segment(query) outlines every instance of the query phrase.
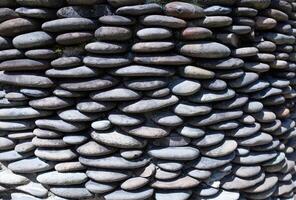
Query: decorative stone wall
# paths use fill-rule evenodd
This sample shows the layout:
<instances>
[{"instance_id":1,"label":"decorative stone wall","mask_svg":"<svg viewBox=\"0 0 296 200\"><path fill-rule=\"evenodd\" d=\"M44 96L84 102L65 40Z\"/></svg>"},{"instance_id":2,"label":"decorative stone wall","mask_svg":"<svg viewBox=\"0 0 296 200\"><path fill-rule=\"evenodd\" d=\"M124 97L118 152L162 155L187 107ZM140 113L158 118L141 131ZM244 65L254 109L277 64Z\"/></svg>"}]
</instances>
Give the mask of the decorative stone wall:
<instances>
[{"instance_id":1,"label":"decorative stone wall","mask_svg":"<svg viewBox=\"0 0 296 200\"><path fill-rule=\"evenodd\" d=\"M295 113L296 59L295 47L296 25L296 2L292 0L197 0L192 3L159 1L155 3L140 0L0 0L0 97L0 198L18 200L48 199L52 200L73 199L120 200L230 200L247 199L294 200L296 145Z\"/></svg>"}]
</instances>

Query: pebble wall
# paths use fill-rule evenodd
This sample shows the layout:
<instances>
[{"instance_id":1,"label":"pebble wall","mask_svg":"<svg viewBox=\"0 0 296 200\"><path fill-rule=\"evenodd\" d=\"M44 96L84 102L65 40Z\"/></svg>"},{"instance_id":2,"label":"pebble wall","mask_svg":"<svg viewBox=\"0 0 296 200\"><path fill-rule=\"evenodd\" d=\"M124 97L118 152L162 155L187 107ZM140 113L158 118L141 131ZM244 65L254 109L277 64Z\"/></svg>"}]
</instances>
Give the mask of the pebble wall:
<instances>
[{"instance_id":1,"label":"pebble wall","mask_svg":"<svg viewBox=\"0 0 296 200\"><path fill-rule=\"evenodd\" d=\"M296 130L295 126L296 68L295 38L296 34L296 1L292 0L196 0L190 3L169 1L147 2L139 0L0 0L0 160L0 199L29 200L47 199L52 200L76 199L117 200L247 200L293 200L296 186Z\"/></svg>"}]
</instances>

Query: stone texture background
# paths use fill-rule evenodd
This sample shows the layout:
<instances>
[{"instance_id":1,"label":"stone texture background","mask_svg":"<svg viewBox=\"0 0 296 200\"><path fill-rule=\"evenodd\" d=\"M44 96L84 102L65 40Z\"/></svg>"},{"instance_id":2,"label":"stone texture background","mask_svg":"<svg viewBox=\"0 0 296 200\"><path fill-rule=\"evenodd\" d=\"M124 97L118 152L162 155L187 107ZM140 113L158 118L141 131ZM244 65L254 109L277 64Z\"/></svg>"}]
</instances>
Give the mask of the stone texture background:
<instances>
[{"instance_id":1,"label":"stone texture background","mask_svg":"<svg viewBox=\"0 0 296 200\"><path fill-rule=\"evenodd\" d=\"M296 2L292 0L197 0L187 3L183 2L131 0L0 0L0 8L0 170L0 198L18 200L52 199L143 200L147 199L166 200L222 200L255 199L283 200L294 199L295 183L296 134L295 125L295 86L296 56L295 51L296 21Z\"/></svg>"}]
</instances>

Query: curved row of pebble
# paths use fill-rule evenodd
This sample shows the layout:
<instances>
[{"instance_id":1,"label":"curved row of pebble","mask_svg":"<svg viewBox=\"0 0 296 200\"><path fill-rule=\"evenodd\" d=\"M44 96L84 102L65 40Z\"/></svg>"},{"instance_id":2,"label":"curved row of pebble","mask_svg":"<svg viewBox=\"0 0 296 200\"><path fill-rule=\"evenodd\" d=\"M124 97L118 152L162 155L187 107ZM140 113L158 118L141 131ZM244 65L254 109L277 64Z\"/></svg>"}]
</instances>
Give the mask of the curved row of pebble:
<instances>
[{"instance_id":1,"label":"curved row of pebble","mask_svg":"<svg viewBox=\"0 0 296 200\"><path fill-rule=\"evenodd\" d=\"M295 172L296 148L295 108L296 66L295 40L296 32L296 2L292 0L198 0L194 3L172 2L162 5L142 0L0 0L0 198L18 200L34 200L45 199L52 200L75 199L118 200L233 200L244 199L291 200L295 198L296 176Z\"/></svg>"}]
</instances>

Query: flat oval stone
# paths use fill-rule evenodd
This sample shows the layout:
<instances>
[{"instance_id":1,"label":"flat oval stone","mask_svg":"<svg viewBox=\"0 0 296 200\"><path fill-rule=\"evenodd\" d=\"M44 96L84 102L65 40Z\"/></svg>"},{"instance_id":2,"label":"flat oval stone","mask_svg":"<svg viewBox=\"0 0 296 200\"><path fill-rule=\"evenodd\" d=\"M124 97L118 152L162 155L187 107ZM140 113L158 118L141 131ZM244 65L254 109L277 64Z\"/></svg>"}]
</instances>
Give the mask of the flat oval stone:
<instances>
[{"instance_id":1,"label":"flat oval stone","mask_svg":"<svg viewBox=\"0 0 296 200\"><path fill-rule=\"evenodd\" d=\"M14 147L15 146L14 141L4 137L0 137L0 150L4 150L13 149Z\"/></svg>"},{"instance_id":2,"label":"flat oval stone","mask_svg":"<svg viewBox=\"0 0 296 200\"><path fill-rule=\"evenodd\" d=\"M86 100L79 102L76 106L77 109L82 112L102 112L110 110L116 106L116 104L111 102L96 102L89 100Z\"/></svg>"},{"instance_id":3,"label":"flat oval stone","mask_svg":"<svg viewBox=\"0 0 296 200\"><path fill-rule=\"evenodd\" d=\"M131 178L125 181L121 184L121 188L125 190L135 190L141 188L146 185L149 181L148 179L141 177L133 177L135 178Z\"/></svg>"},{"instance_id":4,"label":"flat oval stone","mask_svg":"<svg viewBox=\"0 0 296 200\"><path fill-rule=\"evenodd\" d=\"M26 33L18 36L14 38L12 42L15 47L18 48L22 49L27 48L34 48L41 47L49 45L52 45L54 42L52 36L45 32L41 31L35 31L37 32Z\"/></svg>"},{"instance_id":5,"label":"flat oval stone","mask_svg":"<svg viewBox=\"0 0 296 200\"><path fill-rule=\"evenodd\" d=\"M80 66L78 67L69 68L63 69L65 68L57 69L53 69L55 68L49 69L47 70L45 74L50 77L59 78L85 78L94 77L98 75L98 73L96 69L93 69L86 66Z\"/></svg>"},{"instance_id":6,"label":"flat oval stone","mask_svg":"<svg viewBox=\"0 0 296 200\"><path fill-rule=\"evenodd\" d=\"M149 15L147 16L141 17L140 21L143 25L150 26L160 26L170 28L183 28L186 26L187 22L181 19L169 16L157 15Z\"/></svg>"},{"instance_id":7,"label":"flat oval stone","mask_svg":"<svg viewBox=\"0 0 296 200\"><path fill-rule=\"evenodd\" d=\"M99 90L111 87L117 83L117 80L110 77L102 77L102 79L94 79L84 80L78 81L80 80L65 82L60 84L60 87L67 90L72 91L86 91Z\"/></svg>"},{"instance_id":8,"label":"flat oval stone","mask_svg":"<svg viewBox=\"0 0 296 200\"><path fill-rule=\"evenodd\" d=\"M144 125L140 125L135 127L134 126L128 127L123 127L121 128L129 134L137 137L146 138L161 138L168 135L170 132L170 130L164 127L159 126L151 122L149 122Z\"/></svg>"},{"instance_id":9,"label":"flat oval stone","mask_svg":"<svg viewBox=\"0 0 296 200\"><path fill-rule=\"evenodd\" d=\"M109 156L109 157L93 159L89 158L79 157L79 161L84 165L88 166L101 168L116 169L135 169L140 168L146 165L149 161L149 159L148 158L144 158L136 159L132 161L130 161L118 156Z\"/></svg>"},{"instance_id":10,"label":"flat oval stone","mask_svg":"<svg viewBox=\"0 0 296 200\"><path fill-rule=\"evenodd\" d=\"M47 196L48 192L48 190L40 184L38 183L32 182L27 183L29 184L21 185L16 187L17 190L22 191L26 193L28 193L34 196L42 198L42 197Z\"/></svg>"},{"instance_id":11,"label":"flat oval stone","mask_svg":"<svg viewBox=\"0 0 296 200\"><path fill-rule=\"evenodd\" d=\"M110 128L111 128L111 122L108 120L98 120L100 121L96 121L91 124L91 127L96 130L106 130Z\"/></svg>"},{"instance_id":12,"label":"flat oval stone","mask_svg":"<svg viewBox=\"0 0 296 200\"><path fill-rule=\"evenodd\" d=\"M264 152L250 152L248 155L244 156L236 157L234 160L235 163L237 163L249 165L255 165L272 159L276 157L277 155L278 154L274 151L266 151Z\"/></svg>"},{"instance_id":13,"label":"flat oval stone","mask_svg":"<svg viewBox=\"0 0 296 200\"><path fill-rule=\"evenodd\" d=\"M168 190L170 191L159 191L155 192L155 199L158 200L186 200L191 196L192 192L191 190L174 190L176 191L172 190Z\"/></svg>"},{"instance_id":14,"label":"flat oval stone","mask_svg":"<svg viewBox=\"0 0 296 200\"><path fill-rule=\"evenodd\" d=\"M85 113L81 113L80 111L74 109L68 110L60 111L58 112L58 116L62 119L66 121L79 122L90 121L94 120L99 117L98 116L93 114Z\"/></svg>"},{"instance_id":15,"label":"flat oval stone","mask_svg":"<svg viewBox=\"0 0 296 200\"><path fill-rule=\"evenodd\" d=\"M58 150L43 148L37 148L34 153L36 156L42 159L53 161L66 161L71 160L77 157L77 156L72 150L68 149L64 149Z\"/></svg>"},{"instance_id":16,"label":"flat oval stone","mask_svg":"<svg viewBox=\"0 0 296 200\"><path fill-rule=\"evenodd\" d=\"M97 57L91 56L86 56L85 58L84 56L83 63L86 65L91 67L104 68L110 68L121 67L127 65L131 63L131 61L129 58L120 56L121 57L116 56L110 57L95 56Z\"/></svg>"},{"instance_id":17,"label":"flat oval stone","mask_svg":"<svg viewBox=\"0 0 296 200\"><path fill-rule=\"evenodd\" d=\"M7 8L2 8L0 9L1 13L0 16L1 18L0 22L3 22L7 20L17 18L18 16L17 11L16 13L13 9Z\"/></svg>"},{"instance_id":18,"label":"flat oval stone","mask_svg":"<svg viewBox=\"0 0 296 200\"><path fill-rule=\"evenodd\" d=\"M175 78L173 79L172 79L169 85L169 87L171 90L173 94L181 96L188 96L197 93L200 89L201 86L199 82L198 81L188 80L179 78Z\"/></svg>"},{"instance_id":19,"label":"flat oval stone","mask_svg":"<svg viewBox=\"0 0 296 200\"><path fill-rule=\"evenodd\" d=\"M10 73L0 72L0 83L4 83L13 85L20 86L40 88L47 88L53 86L53 82L48 78L46 77L33 74L25 73L20 74L18 73Z\"/></svg>"},{"instance_id":20,"label":"flat oval stone","mask_svg":"<svg viewBox=\"0 0 296 200\"><path fill-rule=\"evenodd\" d=\"M191 143L196 146L200 148L215 145L223 141L224 137L224 133L222 132L215 132L211 131L213 132L207 132L204 137L198 138L192 141Z\"/></svg>"},{"instance_id":21,"label":"flat oval stone","mask_svg":"<svg viewBox=\"0 0 296 200\"><path fill-rule=\"evenodd\" d=\"M231 89L227 89L219 91L204 90L200 91L189 97L189 100L196 103L207 103L214 102L231 99L231 98L235 96L235 91Z\"/></svg>"},{"instance_id":22,"label":"flat oval stone","mask_svg":"<svg viewBox=\"0 0 296 200\"><path fill-rule=\"evenodd\" d=\"M39 25L37 22L38 21L22 18L16 18L14 19L10 19L3 22L0 25L1 36L5 36L12 37L20 34L37 30Z\"/></svg>"},{"instance_id":23,"label":"flat oval stone","mask_svg":"<svg viewBox=\"0 0 296 200\"><path fill-rule=\"evenodd\" d=\"M43 184L52 185L73 185L82 183L86 181L87 179L87 175L86 177L85 173L77 172L72 172L62 173L55 171L50 171L52 172L48 172L38 175L36 179L41 183Z\"/></svg>"},{"instance_id":24,"label":"flat oval stone","mask_svg":"<svg viewBox=\"0 0 296 200\"><path fill-rule=\"evenodd\" d=\"M229 15L227 14L231 13L232 9L231 8L217 5L216 6L214 5L209 7L208 6L205 10L204 8L204 13L208 16L223 15Z\"/></svg>"},{"instance_id":25,"label":"flat oval stone","mask_svg":"<svg viewBox=\"0 0 296 200\"><path fill-rule=\"evenodd\" d=\"M15 12L19 14L20 16L33 18L42 19L52 19L56 17L56 12L53 10L46 8L35 8L23 7L19 7L15 9Z\"/></svg>"},{"instance_id":26,"label":"flat oval stone","mask_svg":"<svg viewBox=\"0 0 296 200\"><path fill-rule=\"evenodd\" d=\"M252 177L258 175L261 171L261 167L259 166L237 166L239 167L235 168L235 175L241 177L241 178L245 178Z\"/></svg>"},{"instance_id":27,"label":"flat oval stone","mask_svg":"<svg viewBox=\"0 0 296 200\"><path fill-rule=\"evenodd\" d=\"M261 184L257 186L255 186L245 189L246 192L255 193L257 194L258 193L266 191L270 189L276 185L278 181L278 177L277 176L269 175L270 176L266 176L264 182Z\"/></svg>"},{"instance_id":28,"label":"flat oval stone","mask_svg":"<svg viewBox=\"0 0 296 200\"><path fill-rule=\"evenodd\" d=\"M144 120L143 118L137 116L127 115L126 115L122 113L118 113L114 112L109 114L108 119L111 123L120 126L133 126L141 124Z\"/></svg>"},{"instance_id":29,"label":"flat oval stone","mask_svg":"<svg viewBox=\"0 0 296 200\"><path fill-rule=\"evenodd\" d=\"M30 70L41 70L49 68L49 63L45 61L41 61L29 59L17 59L13 60L10 60L1 62L0 66L0 70L9 71L13 71Z\"/></svg>"},{"instance_id":30,"label":"flat oval stone","mask_svg":"<svg viewBox=\"0 0 296 200\"><path fill-rule=\"evenodd\" d=\"M171 96L159 99L149 99L145 98L141 100L131 103L121 104L119 108L122 111L128 113L140 113L147 112L160 109L174 104L178 102L178 98L176 96L172 95Z\"/></svg>"},{"instance_id":31,"label":"flat oval stone","mask_svg":"<svg viewBox=\"0 0 296 200\"><path fill-rule=\"evenodd\" d=\"M146 4L139 5L127 6L121 7L116 10L116 14L121 15L125 15L138 16L150 14L157 14L162 12L162 7L159 5L155 3L148 3Z\"/></svg>"},{"instance_id":32,"label":"flat oval stone","mask_svg":"<svg viewBox=\"0 0 296 200\"><path fill-rule=\"evenodd\" d=\"M144 29L140 29L136 34L140 39L145 40L158 40L170 38L172 36L172 32L170 30L163 28L142 28Z\"/></svg>"},{"instance_id":33,"label":"flat oval stone","mask_svg":"<svg viewBox=\"0 0 296 200\"><path fill-rule=\"evenodd\" d=\"M169 76L173 74L174 72L171 68L161 67L144 66L138 65L129 65L131 66L121 67L122 68L112 70L111 73L118 76L126 76L128 77L133 76L137 77L148 76Z\"/></svg>"},{"instance_id":34,"label":"flat oval stone","mask_svg":"<svg viewBox=\"0 0 296 200\"><path fill-rule=\"evenodd\" d=\"M235 158L235 153L231 153L231 154L225 156L214 158L203 156L202 156L196 161L195 162L193 166L198 169L204 170L213 169L220 167L229 163Z\"/></svg>"},{"instance_id":35,"label":"flat oval stone","mask_svg":"<svg viewBox=\"0 0 296 200\"><path fill-rule=\"evenodd\" d=\"M125 45L111 43L103 42L94 42L92 43L88 43L85 47L86 50L91 53L105 54L109 54L122 53L126 51L127 49Z\"/></svg>"},{"instance_id":36,"label":"flat oval stone","mask_svg":"<svg viewBox=\"0 0 296 200\"><path fill-rule=\"evenodd\" d=\"M201 180L209 178L212 174L212 172L205 170L193 169L195 170L191 170L188 174L190 176L199 180Z\"/></svg>"},{"instance_id":37,"label":"flat oval stone","mask_svg":"<svg viewBox=\"0 0 296 200\"><path fill-rule=\"evenodd\" d=\"M115 191L108 194L103 197L107 200L144 200L150 198L153 194L153 189L142 189L140 190L135 190L131 192L130 192L123 190L115 190Z\"/></svg>"},{"instance_id":38,"label":"flat oval stone","mask_svg":"<svg viewBox=\"0 0 296 200\"><path fill-rule=\"evenodd\" d=\"M261 126L259 123L255 123L251 125L245 125L238 128L230 131L229 134L233 136L234 137L246 137L250 136L254 134L258 131L260 130Z\"/></svg>"},{"instance_id":39,"label":"flat oval stone","mask_svg":"<svg viewBox=\"0 0 296 200\"><path fill-rule=\"evenodd\" d=\"M100 40L115 41L123 41L128 40L130 39L132 35L130 30L127 28L119 27L115 27L101 26L100 28L95 31L95 37Z\"/></svg>"},{"instance_id":40,"label":"flat oval stone","mask_svg":"<svg viewBox=\"0 0 296 200\"><path fill-rule=\"evenodd\" d=\"M186 177L179 177L178 179L174 179L170 181L163 181L157 180L151 184L151 187L159 189L169 189L167 190L176 189L186 189L195 187L201 182L189 176L184 176Z\"/></svg>"},{"instance_id":41,"label":"flat oval stone","mask_svg":"<svg viewBox=\"0 0 296 200\"><path fill-rule=\"evenodd\" d=\"M90 178L96 181L103 183L111 183L116 182L123 181L127 179L131 176L131 173L117 170L101 169L97 169L99 170L88 170L86 171L86 175Z\"/></svg>"},{"instance_id":42,"label":"flat oval stone","mask_svg":"<svg viewBox=\"0 0 296 200\"><path fill-rule=\"evenodd\" d=\"M134 100L140 98L140 94L132 90L124 88L116 88L111 90L100 92L93 93L89 96L94 100L99 101L125 101Z\"/></svg>"},{"instance_id":43,"label":"flat oval stone","mask_svg":"<svg viewBox=\"0 0 296 200\"><path fill-rule=\"evenodd\" d=\"M229 84L232 88L238 88L243 87L256 81L257 79L258 81L259 75L256 73L251 72L247 72L245 73L240 77L236 79L230 81Z\"/></svg>"},{"instance_id":44,"label":"flat oval stone","mask_svg":"<svg viewBox=\"0 0 296 200\"><path fill-rule=\"evenodd\" d=\"M1 108L0 111L0 119L29 119L34 118L47 116L51 114L51 112L44 111L40 111L33 109L35 108L28 107L25 107L21 108Z\"/></svg>"},{"instance_id":45,"label":"flat oval stone","mask_svg":"<svg viewBox=\"0 0 296 200\"><path fill-rule=\"evenodd\" d=\"M180 48L180 52L184 55L199 58L222 58L227 57L229 56L231 52L229 48L226 46L222 44L214 42L201 42L197 43L197 42L194 44L187 44L183 46Z\"/></svg>"},{"instance_id":46,"label":"flat oval stone","mask_svg":"<svg viewBox=\"0 0 296 200\"><path fill-rule=\"evenodd\" d=\"M50 97L47 97L39 99L29 101L29 105L34 108L38 109L49 110L56 110L64 108L69 106L72 105L72 102L66 99L64 99L54 96Z\"/></svg>"},{"instance_id":47,"label":"flat oval stone","mask_svg":"<svg viewBox=\"0 0 296 200\"><path fill-rule=\"evenodd\" d=\"M190 64L192 63L192 59L189 58L181 55L169 54L168 55L158 56L138 56L134 57L134 62L138 63L136 64L153 65L174 65L174 66Z\"/></svg>"},{"instance_id":48,"label":"flat oval stone","mask_svg":"<svg viewBox=\"0 0 296 200\"><path fill-rule=\"evenodd\" d=\"M112 191L113 190L117 187L115 186L117 185L105 183L98 183L94 181L90 180L87 183L86 181L85 188L91 192L96 194L100 194Z\"/></svg>"},{"instance_id":49,"label":"flat oval stone","mask_svg":"<svg viewBox=\"0 0 296 200\"><path fill-rule=\"evenodd\" d=\"M180 18L187 19L193 19L200 18L205 16L204 11L202 8L196 5L188 3L180 2L173 2L166 4L164 9L166 14Z\"/></svg>"},{"instance_id":50,"label":"flat oval stone","mask_svg":"<svg viewBox=\"0 0 296 200\"><path fill-rule=\"evenodd\" d=\"M52 50L48 49L36 49L32 50L29 50L25 52L25 56L29 57L27 58L36 59L51 59L56 57L56 53Z\"/></svg>"},{"instance_id":51,"label":"flat oval stone","mask_svg":"<svg viewBox=\"0 0 296 200\"><path fill-rule=\"evenodd\" d=\"M203 155L216 158L216 157L220 157L225 156L232 153L237 147L237 142L233 140L225 140L221 145L221 143L217 145L207 148L201 150L201 152Z\"/></svg>"},{"instance_id":52,"label":"flat oval stone","mask_svg":"<svg viewBox=\"0 0 296 200\"><path fill-rule=\"evenodd\" d=\"M82 130L85 129L85 125L80 123L72 123L64 121L60 119L39 119L35 121L36 125L40 128L48 129L51 130L64 132L68 133L73 132L77 132Z\"/></svg>"},{"instance_id":53,"label":"flat oval stone","mask_svg":"<svg viewBox=\"0 0 296 200\"><path fill-rule=\"evenodd\" d=\"M99 21L104 24L116 26L125 26L134 24L134 20L131 19L123 16L117 15L105 15L107 16L103 16L99 18Z\"/></svg>"},{"instance_id":54,"label":"flat oval stone","mask_svg":"<svg viewBox=\"0 0 296 200\"><path fill-rule=\"evenodd\" d=\"M86 168L79 162L75 162L75 161L73 162L63 162L55 165L55 170L59 172L64 172L79 171L83 170Z\"/></svg>"},{"instance_id":55,"label":"flat oval stone","mask_svg":"<svg viewBox=\"0 0 296 200\"><path fill-rule=\"evenodd\" d=\"M104 133L100 132L98 133L94 131L91 133L91 137L95 140L106 145L113 147L130 149L133 148L143 148L146 144L146 142L140 139L127 135L126 135L115 130L109 130L111 131L102 132Z\"/></svg>"},{"instance_id":56,"label":"flat oval stone","mask_svg":"<svg viewBox=\"0 0 296 200\"><path fill-rule=\"evenodd\" d=\"M70 32L72 33L67 33L61 34L56 37L56 42L61 45L74 45L84 43L90 41L94 37L92 33L88 32Z\"/></svg>"},{"instance_id":57,"label":"flat oval stone","mask_svg":"<svg viewBox=\"0 0 296 200\"><path fill-rule=\"evenodd\" d=\"M157 52L162 52L170 50L174 48L174 44L170 42L138 42L140 43L135 43L132 47L132 51L139 53Z\"/></svg>"},{"instance_id":58,"label":"flat oval stone","mask_svg":"<svg viewBox=\"0 0 296 200\"><path fill-rule=\"evenodd\" d=\"M198 138L203 136L204 134L205 136L205 131L199 128L187 126L187 125L183 127L177 129L177 132L182 135L190 138Z\"/></svg>"},{"instance_id":59,"label":"flat oval stone","mask_svg":"<svg viewBox=\"0 0 296 200\"><path fill-rule=\"evenodd\" d=\"M206 28L200 27L189 27L185 29L184 29L181 34L182 35L182 39L187 40L197 40L211 38L213 34L214 33L210 30Z\"/></svg>"},{"instance_id":60,"label":"flat oval stone","mask_svg":"<svg viewBox=\"0 0 296 200\"><path fill-rule=\"evenodd\" d=\"M13 162L8 165L8 168L14 172L19 173L33 173L45 171L52 169L53 167L52 163L43 161L37 157L31 157L33 158L28 158Z\"/></svg>"},{"instance_id":61,"label":"flat oval stone","mask_svg":"<svg viewBox=\"0 0 296 200\"><path fill-rule=\"evenodd\" d=\"M243 66L244 62L242 59L236 58L225 58L227 59L209 60L204 61L202 60L198 62L198 66L203 67L201 68L212 69L235 69L239 68Z\"/></svg>"},{"instance_id":62,"label":"flat oval stone","mask_svg":"<svg viewBox=\"0 0 296 200\"><path fill-rule=\"evenodd\" d=\"M15 131L20 131L33 129L35 126L34 122L30 121L18 120L14 120L16 121L0 121L0 130Z\"/></svg>"},{"instance_id":63,"label":"flat oval stone","mask_svg":"<svg viewBox=\"0 0 296 200\"><path fill-rule=\"evenodd\" d=\"M174 107L174 112L178 115L187 117L191 116L195 116L207 114L211 112L212 108L208 106L200 105L193 104L188 102L183 102L181 103L180 103Z\"/></svg>"},{"instance_id":64,"label":"flat oval stone","mask_svg":"<svg viewBox=\"0 0 296 200\"><path fill-rule=\"evenodd\" d=\"M81 59L77 57L61 57L51 61L51 63L52 67L57 68L75 67L81 65Z\"/></svg>"},{"instance_id":65,"label":"flat oval stone","mask_svg":"<svg viewBox=\"0 0 296 200\"><path fill-rule=\"evenodd\" d=\"M135 90L145 91L148 90L153 90L161 88L166 86L167 85L167 81L166 79L154 78L143 78L139 79L133 79L125 81L124 80L124 85L129 88Z\"/></svg>"},{"instance_id":66,"label":"flat oval stone","mask_svg":"<svg viewBox=\"0 0 296 200\"><path fill-rule=\"evenodd\" d=\"M9 170L3 170L0 172L1 178L0 182L1 184L10 185L18 185L27 184L29 181L26 177L19 175L13 173L8 171Z\"/></svg>"},{"instance_id":67,"label":"flat oval stone","mask_svg":"<svg viewBox=\"0 0 296 200\"><path fill-rule=\"evenodd\" d=\"M210 80L206 80L202 82L204 88L208 89L209 90L225 90L227 87L227 83L225 81L218 79L212 79Z\"/></svg>"},{"instance_id":68,"label":"flat oval stone","mask_svg":"<svg viewBox=\"0 0 296 200\"><path fill-rule=\"evenodd\" d=\"M49 32L59 32L74 31L91 30L95 29L95 25L93 21L89 19L85 18L64 18L62 19L58 19L50 21L48 21L42 24L42 29Z\"/></svg>"},{"instance_id":69,"label":"flat oval stone","mask_svg":"<svg viewBox=\"0 0 296 200\"><path fill-rule=\"evenodd\" d=\"M88 139L88 137L84 135L68 135L63 137L63 142L65 142L67 144L74 145L78 145L87 141Z\"/></svg>"},{"instance_id":70,"label":"flat oval stone","mask_svg":"<svg viewBox=\"0 0 296 200\"><path fill-rule=\"evenodd\" d=\"M192 23L192 25L197 26L201 26L207 28L220 28L230 26L232 23L232 18L227 16L206 16L205 18L197 19L199 20L194 20Z\"/></svg>"},{"instance_id":71,"label":"flat oval stone","mask_svg":"<svg viewBox=\"0 0 296 200\"><path fill-rule=\"evenodd\" d=\"M99 156L106 155L110 154L114 152L114 149L111 147L105 146L95 142L96 141L89 141L89 142L82 145L77 148L76 150L80 155L87 156Z\"/></svg>"},{"instance_id":72,"label":"flat oval stone","mask_svg":"<svg viewBox=\"0 0 296 200\"><path fill-rule=\"evenodd\" d=\"M196 66L192 66L190 65L185 67L179 68L179 70L180 74L185 77L189 78L198 79L209 79L214 77L215 73L211 71L201 68L200 68Z\"/></svg>"},{"instance_id":73,"label":"flat oval stone","mask_svg":"<svg viewBox=\"0 0 296 200\"><path fill-rule=\"evenodd\" d=\"M161 169L157 169L155 174L155 178L160 181L164 181L177 178L180 174L180 171L172 172L165 171Z\"/></svg>"},{"instance_id":74,"label":"flat oval stone","mask_svg":"<svg viewBox=\"0 0 296 200\"><path fill-rule=\"evenodd\" d=\"M23 53L20 50L16 49L9 49L7 50L1 50L0 53L0 61L3 61L13 59L18 59L23 57Z\"/></svg>"},{"instance_id":75,"label":"flat oval stone","mask_svg":"<svg viewBox=\"0 0 296 200\"><path fill-rule=\"evenodd\" d=\"M191 147L165 147L167 148L152 149L148 151L148 154L156 158L170 160L192 160L198 157L199 155L199 150ZM175 153L172 153L173 152Z\"/></svg>"},{"instance_id":76,"label":"flat oval stone","mask_svg":"<svg viewBox=\"0 0 296 200\"><path fill-rule=\"evenodd\" d=\"M75 198L79 199L90 198L94 195L88 191L85 187L80 187L76 186L78 187L51 187L50 190L52 193L60 197L69 198Z\"/></svg>"},{"instance_id":77,"label":"flat oval stone","mask_svg":"<svg viewBox=\"0 0 296 200\"><path fill-rule=\"evenodd\" d=\"M260 145L264 145L270 143L273 139L273 137L272 136L268 134L263 132L259 132L259 133L254 134L249 137L245 138L242 139L238 141L239 145L248 147Z\"/></svg>"}]
</instances>

